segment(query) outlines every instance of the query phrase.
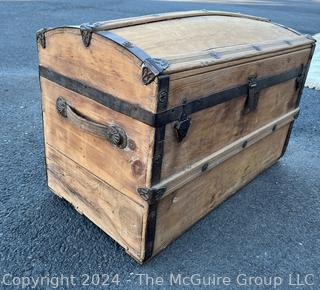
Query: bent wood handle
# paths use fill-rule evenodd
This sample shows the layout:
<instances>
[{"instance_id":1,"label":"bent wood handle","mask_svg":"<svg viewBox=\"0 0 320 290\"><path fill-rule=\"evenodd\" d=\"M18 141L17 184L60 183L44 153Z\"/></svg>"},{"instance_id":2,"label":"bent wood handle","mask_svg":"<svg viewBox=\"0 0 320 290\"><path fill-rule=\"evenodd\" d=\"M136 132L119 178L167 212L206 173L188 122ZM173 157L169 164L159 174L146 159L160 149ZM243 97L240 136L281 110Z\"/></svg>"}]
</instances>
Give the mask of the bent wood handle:
<instances>
[{"instance_id":1,"label":"bent wood handle","mask_svg":"<svg viewBox=\"0 0 320 290\"><path fill-rule=\"evenodd\" d=\"M70 123L76 127L85 131L93 135L98 136L105 139L114 145L121 149L125 148L127 144L127 136L125 131L121 127L114 125L105 125L94 122L83 116L68 104L66 100L62 97L58 97L56 101L56 108L58 113L63 117L69 120Z\"/></svg>"}]
</instances>

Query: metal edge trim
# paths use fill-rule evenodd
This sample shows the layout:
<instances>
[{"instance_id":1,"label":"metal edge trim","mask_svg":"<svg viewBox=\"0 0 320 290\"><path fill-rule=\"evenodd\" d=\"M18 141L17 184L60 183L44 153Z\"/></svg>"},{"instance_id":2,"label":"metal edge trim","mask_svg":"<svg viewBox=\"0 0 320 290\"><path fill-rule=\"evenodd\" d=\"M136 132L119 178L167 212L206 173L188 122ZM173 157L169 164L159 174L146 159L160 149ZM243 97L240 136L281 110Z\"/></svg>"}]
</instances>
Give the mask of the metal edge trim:
<instances>
[{"instance_id":1,"label":"metal edge trim","mask_svg":"<svg viewBox=\"0 0 320 290\"><path fill-rule=\"evenodd\" d=\"M155 59L153 58L143 50L137 46L127 40L116 34L109 31L98 31L95 24L86 23L79 26L60 26L56 27L44 28L39 29L36 33L36 40L40 39L40 43L43 48L47 47L46 46L45 37L45 33L55 30L62 29L75 29L80 30L81 37L84 38L82 34L87 28L91 28L89 32L90 36L88 36L87 43L83 39L85 47L88 47L90 44L93 32L94 33L119 45L127 50L137 58L145 65L151 70L155 77L162 73L169 66L163 66L159 65L161 59ZM168 63L166 60L162 60L163 62ZM44 46L42 41L44 37Z\"/></svg>"},{"instance_id":2,"label":"metal edge trim","mask_svg":"<svg viewBox=\"0 0 320 290\"><path fill-rule=\"evenodd\" d=\"M169 62L164 59L157 59L153 58L143 50L134 44L117 34L113 33L109 31L100 31L93 30L96 34L101 36L108 40L112 41L128 51L138 59L142 62L141 67L142 68L141 77L144 84L147 85L151 83L155 78L163 73L169 66Z\"/></svg>"},{"instance_id":3,"label":"metal edge trim","mask_svg":"<svg viewBox=\"0 0 320 290\"><path fill-rule=\"evenodd\" d=\"M166 124L163 125L155 129L155 139L153 161L151 179L151 185L158 182L161 177L161 172L163 152L163 148L165 136L165 132ZM157 105L157 113L162 111L166 109L168 104L169 85L170 79L169 81L169 76L163 75L158 77L158 82Z\"/></svg>"},{"instance_id":4,"label":"metal edge trim","mask_svg":"<svg viewBox=\"0 0 320 290\"><path fill-rule=\"evenodd\" d=\"M299 91L298 94L295 106L295 108L298 108L299 107L303 91L307 77L311 62L314 53L315 47L315 41L312 45L307 65L305 69L305 73L304 78ZM281 154L278 159L282 158L286 152L288 147L294 124L294 123L297 118L296 119L292 121L289 127L288 131L283 147Z\"/></svg>"},{"instance_id":5,"label":"metal edge trim","mask_svg":"<svg viewBox=\"0 0 320 290\"><path fill-rule=\"evenodd\" d=\"M41 111L41 119L42 133L43 151L44 157L43 155L44 161L45 177L45 181L47 182L48 185L48 173L47 169L48 169L47 163L46 152L45 131L44 126L44 119L43 108L42 91L41 78L40 73L40 69L38 72L38 79L40 90ZM36 36L36 45L37 43L38 44L38 33L43 30L48 31L44 28L39 30L38 29ZM38 45L37 46L37 50L39 56L39 49Z\"/></svg>"},{"instance_id":6,"label":"metal edge trim","mask_svg":"<svg viewBox=\"0 0 320 290\"><path fill-rule=\"evenodd\" d=\"M301 35L302 37L303 34L294 29L291 28L285 25L275 22L271 21L272 24L276 26L278 26L285 29L298 35Z\"/></svg>"},{"instance_id":7,"label":"metal edge trim","mask_svg":"<svg viewBox=\"0 0 320 290\"><path fill-rule=\"evenodd\" d=\"M148 260L152 257L154 245L155 235L156 224L157 210L157 203L153 203L155 204L149 204L148 207L148 212L146 226L145 246L145 253L144 258L142 262L146 262Z\"/></svg>"},{"instance_id":8,"label":"metal edge trim","mask_svg":"<svg viewBox=\"0 0 320 290\"><path fill-rule=\"evenodd\" d=\"M142 62L144 62L148 59L152 59L152 57L143 50L137 46L125 39L119 35L111 32L109 31L96 31L95 33L109 40L110 40L119 45L127 50L135 56ZM161 68L155 65L154 67L155 73L159 73L162 71Z\"/></svg>"},{"instance_id":9,"label":"metal edge trim","mask_svg":"<svg viewBox=\"0 0 320 290\"><path fill-rule=\"evenodd\" d=\"M161 176L162 161L163 157L164 149L164 143L166 126L165 124L160 127L155 128L154 144L154 148L152 164L151 175L151 186L152 186L160 182ZM145 261L152 257L153 251L156 228L157 210L158 200L152 201L152 203L149 203L147 223L145 242L145 254L144 261ZM168 102L169 86L170 81L169 76L162 75L158 77L157 109L157 112L167 109Z\"/></svg>"},{"instance_id":10,"label":"metal edge trim","mask_svg":"<svg viewBox=\"0 0 320 290\"><path fill-rule=\"evenodd\" d=\"M36 31L36 39L37 43L40 37L40 39L43 37L44 37L45 40L45 34L48 32L60 29L79 29L79 26L73 26L69 25L71 26L66 26L48 27L44 27ZM44 46L41 42L41 39L40 41L40 43L43 49L47 48L46 47L46 43L44 41Z\"/></svg>"}]
</instances>

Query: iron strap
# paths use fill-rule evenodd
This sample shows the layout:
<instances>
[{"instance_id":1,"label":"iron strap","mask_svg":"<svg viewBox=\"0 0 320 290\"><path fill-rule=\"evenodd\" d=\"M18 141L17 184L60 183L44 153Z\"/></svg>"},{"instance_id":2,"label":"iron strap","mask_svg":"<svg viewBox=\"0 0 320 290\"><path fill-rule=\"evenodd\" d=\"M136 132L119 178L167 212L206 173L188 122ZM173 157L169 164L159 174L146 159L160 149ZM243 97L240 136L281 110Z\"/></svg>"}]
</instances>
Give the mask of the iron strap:
<instances>
[{"instance_id":1,"label":"iron strap","mask_svg":"<svg viewBox=\"0 0 320 290\"><path fill-rule=\"evenodd\" d=\"M295 106L297 109L299 106L300 102L303 91L304 86L306 81L308 71L309 71L311 61L314 53L315 47L315 43L313 43L309 56L308 62L307 63L304 67L303 69L304 71L305 72L301 73L301 76L297 78L298 97L297 98ZM289 127L286 139L283 147L282 152L279 158L280 159L285 153L287 149L290 138L294 123L294 121L292 121Z\"/></svg>"},{"instance_id":2,"label":"iron strap","mask_svg":"<svg viewBox=\"0 0 320 290\"><path fill-rule=\"evenodd\" d=\"M114 96L87 85L77 80L67 77L48 68L39 65L39 70L40 76L45 78L62 86L65 88L80 94L89 98L113 110L133 118L151 126L154 126L155 122L155 114L144 109L138 106L120 99L120 98Z\"/></svg>"},{"instance_id":3,"label":"iron strap","mask_svg":"<svg viewBox=\"0 0 320 290\"><path fill-rule=\"evenodd\" d=\"M161 127L167 124L178 120L183 112L189 115L191 114L205 109L225 102L237 97L244 96L247 94L248 84L245 84L212 94L205 97L187 102L183 104L157 113L153 113L136 105L123 100L117 97L97 89L72 78L63 75L43 66L39 66L40 76L56 83L68 89L85 96L111 109L140 121L153 127ZM256 89L258 91L301 76L304 70L302 65L298 67L269 77L258 79Z\"/></svg>"},{"instance_id":4,"label":"iron strap","mask_svg":"<svg viewBox=\"0 0 320 290\"><path fill-rule=\"evenodd\" d=\"M155 123L159 126L170 123L174 121L178 120L182 113L184 112L188 115L205 109L211 107L215 106L230 100L237 97L244 96L247 94L248 84L245 84L215 93L202 98L190 101L185 104L178 106L172 108L156 115ZM261 90L281 83L300 76L303 71L303 66L298 67L273 76L259 79L257 81L256 92Z\"/></svg>"}]
</instances>

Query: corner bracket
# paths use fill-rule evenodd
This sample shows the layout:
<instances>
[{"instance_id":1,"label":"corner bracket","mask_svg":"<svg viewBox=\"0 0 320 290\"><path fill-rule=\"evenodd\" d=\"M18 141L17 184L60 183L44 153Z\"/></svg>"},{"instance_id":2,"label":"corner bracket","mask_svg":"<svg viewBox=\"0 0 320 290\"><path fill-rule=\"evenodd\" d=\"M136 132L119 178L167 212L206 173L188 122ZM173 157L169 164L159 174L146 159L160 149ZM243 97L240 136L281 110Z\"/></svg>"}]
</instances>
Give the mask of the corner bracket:
<instances>
[{"instance_id":1,"label":"corner bracket","mask_svg":"<svg viewBox=\"0 0 320 290\"><path fill-rule=\"evenodd\" d=\"M169 67L169 62L163 59L157 58L148 58L143 62L142 67L142 80L145 85L147 85L154 81L154 79L166 69Z\"/></svg>"},{"instance_id":2,"label":"corner bracket","mask_svg":"<svg viewBox=\"0 0 320 290\"><path fill-rule=\"evenodd\" d=\"M89 47L92 38L92 34L95 30L95 26L89 23L85 23L80 25L80 31L83 43L85 47Z\"/></svg>"},{"instance_id":3,"label":"corner bracket","mask_svg":"<svg viewBox=\"0 0 320 290\"><path fill-rule=\"evenodd\" d=\"M162 196L165 193L166 189L165 187L162 187L157 189L151 188L138 188L137 190L140 196L146 201L150 204L153 204L159 200Z\"/></svg>"},{"instance_id":4,"label":"corner bracket","mask_svg":"<svg viewBox=\"0 0 320 290\"><path fill-rule=\"evenodd\" d=\"M43 28L39 30L36 33L36 41L39 42L42 48L46 48L46 42L45 33L47 30L47 28Z\"/></svg>"}]
</instances>

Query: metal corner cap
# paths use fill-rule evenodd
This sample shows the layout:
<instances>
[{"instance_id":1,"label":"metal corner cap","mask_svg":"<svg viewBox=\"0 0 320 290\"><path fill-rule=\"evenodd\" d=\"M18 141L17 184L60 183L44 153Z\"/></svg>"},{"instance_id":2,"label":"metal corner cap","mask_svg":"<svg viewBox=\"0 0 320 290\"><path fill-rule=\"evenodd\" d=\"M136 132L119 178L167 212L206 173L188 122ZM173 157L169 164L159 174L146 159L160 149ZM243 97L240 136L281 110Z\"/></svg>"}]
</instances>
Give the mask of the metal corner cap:
<instances>
[{"instance_id":1,"label":"metal corner cap","mask_svg":"<svg viewBox=\"0 0 320 290\"><path fill-rule=\"evenodd\" d=\"M42 47L42 48L46 48L46 41L45 34L48 30L48 28L43 28L39 29L36 33L36 41L39 42Z\"/></svg>"},{"instance_id":2,"label":"metal corner cap","mask_svg":"<svg viewBox=\"0 0 320 290\"><path fill-rule=\"evenodd\" d=\"M166 60L158 58L154 58L150 57L145 59L142 63L142 80L145 85L147 85L151 83L158 75L162 74L163 71L169 67L169 62Z\"/></svg>"},{"instance_id":3,"label":"metal corner cap","mask_svg":"<svg viewBox=\"0 0 320 290\"><path fill-rule=\"evenodd\" d=\"M145 66L149 68L153 73L156 76L160 74L167 69L170 65L168 61L164 59L158 58L153 58L152 57L145 59L145 61L143 62L143 66Z\"/></svg>"},{"instance_id":4,"label":"metal corner cap","mask_svg":"<svg viewBox=\"0 0 320 290\"><path fill-rule=\"evenodd\" d=\"M166 190L166 187L157 188L151 188L141 187L143 188L138 188L137 191L142 198L150 204L154 204L156 202L162 197Z\"/></svg>"}]
</instances>

